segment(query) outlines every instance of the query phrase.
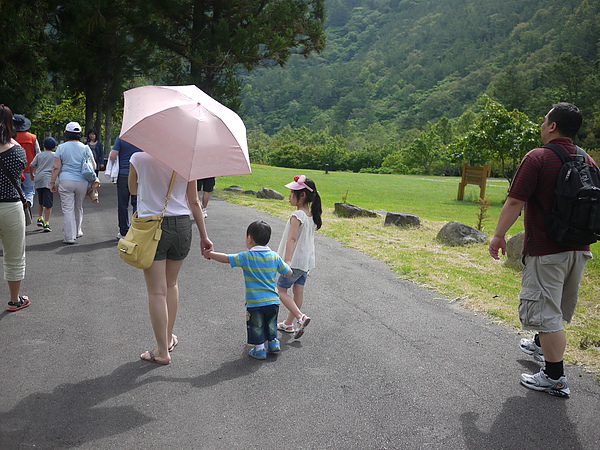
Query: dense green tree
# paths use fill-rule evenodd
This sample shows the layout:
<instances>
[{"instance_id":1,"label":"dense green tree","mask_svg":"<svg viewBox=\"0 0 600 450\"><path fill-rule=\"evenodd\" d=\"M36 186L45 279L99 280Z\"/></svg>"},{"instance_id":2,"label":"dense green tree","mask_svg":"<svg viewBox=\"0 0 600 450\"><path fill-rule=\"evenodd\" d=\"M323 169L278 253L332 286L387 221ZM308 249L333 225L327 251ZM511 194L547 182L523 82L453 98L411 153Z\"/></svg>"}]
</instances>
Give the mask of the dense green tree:
<instances>
[{"instance_id":1,"label":"dense green tree","mask_svg":"<svg viewBox=\"0 0 600 450\"><path fill-rule=\"evenodd\" d=\"M525 153L540 144L539 126L530 121L523 113L517 110L507 111L504 107L487 96L482 97L485 104L482 112L468 133L451 146L453 152L454 160L458 162L467 162L471 165L481 165L489 161L497 161L500 166L500 175L511 181L517 167Z\"/></svg>"},{"instance_id":2,"label":"dense green tree","mask_svg":"<svg viewBox=\"0 0 600 450\"><path fill-rule=\"evenodd\" d=\"M285 68L276 71L257 69L243 78L253 89L242 94L249 127L262 123L267 133L272 134L291 122L296 126L326 126L348 137L354 125L360 133L373 124L395 124L399 135L412 128L424 129L427 123L446 117L453 121L474 105L479 95L486 92L510 110L519 109L534 120L553 103L563 100L579 103L586 113L586 123L596 123L595 116L600 114L600 92L597 88L597 75L592 71L600 57L598 42L600 38L600 3L586 0L510 2L504 3L491 0L453 0L434 2L400 2L361 0L325 0L331 16L326 29L327 49L317 57L306 60L293 56ZM576 92L585 93L577 98L567 98L563 83L552 72L562 53L580 59L587 69L583 71L584 82ZM294 113L289 120L285 111L291 100L300 105L300 111L309 111L308 115ZM600 130L583 127L582 136L592 132L600 137Z\"/></svg>"},{"instance_id":3,"label":"dense green tree","mask_svg":"<svg viewBox=\"0 0 600 450\"><path fill-rule=\"evenodd\" d=\"M0 102L9 106L14 113L22 113L30 118L34 120L39 100L45 97L50 89L50 85L48 81L45 60L45 50L46 37L44 33L44 27L48 19L49 9L46 1L40 0L17 1L0 0L0 47L2 51L0 55L0 65L2 72L0 79ZM33 120L32 129L37 130L37 124Z\"/></svg>"},{"instance_id":4,"label":"dense green tree","mask_svg":"<svg viewBox=\"0 0 600 450\"><path fill-rule=\"evenodd\" d=\"M93 128L100 130L103 125L105 129L104 142L109 143L112 135L111 128L114 107L121 101L123 91L136 75L150 71L149 63L152 59L152 50L142 41L132 40L133 24L128 18L136 1L130 0L99 0L95 2L89 2L85 0L50 0L53 10L48 31L52 45L49 55L50 68L58 85L71 94L83 93L85 100L85 125L87 129Z\"/></svg>"},{"instance_id":5,"label":"dense green tree","mask_svg":"<svg viewBox=\"0 0 600 450\"><path fill-rule=\"evenodd\" d=\"M325 16L324 0L174 0L167 2L160 0L148 0L136 3L134 14L130 19L135 21L135 35L155 44L158 48L172 55L182 69L176 81L182 84L194 84L235 109L239 107L238 95L241 89L238 73L240 69L251 70L260 65L285 65L291 55L295 53L305 56L323 50L325 43L323 28Z\"/></svg>"}]
</instances>

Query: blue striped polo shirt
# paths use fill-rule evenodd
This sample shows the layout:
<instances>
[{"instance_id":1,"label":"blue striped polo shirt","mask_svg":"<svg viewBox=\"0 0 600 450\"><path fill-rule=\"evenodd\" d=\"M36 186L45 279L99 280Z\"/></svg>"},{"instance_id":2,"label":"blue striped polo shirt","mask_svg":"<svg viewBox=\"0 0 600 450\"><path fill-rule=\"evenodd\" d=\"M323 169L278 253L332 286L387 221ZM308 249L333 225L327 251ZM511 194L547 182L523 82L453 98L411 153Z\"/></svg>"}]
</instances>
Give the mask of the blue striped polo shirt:
<instances>
[{"instance_id":1,"label":"blue striped polo shirt","mask_svg":"<svg viewBox=\"0 0 600 450\"><path fill-rule=\"evenodd\" d=\"M236 254L232 254L228 255L229 262L231 267L241 267L244 274L246 297L246 307L249 308L257 307L280 303L279 295L276 289L276 279L277 273L284 274L291 270L278 254L266 246L256 246L249 250Z\"/></svg>"}]
</instances>

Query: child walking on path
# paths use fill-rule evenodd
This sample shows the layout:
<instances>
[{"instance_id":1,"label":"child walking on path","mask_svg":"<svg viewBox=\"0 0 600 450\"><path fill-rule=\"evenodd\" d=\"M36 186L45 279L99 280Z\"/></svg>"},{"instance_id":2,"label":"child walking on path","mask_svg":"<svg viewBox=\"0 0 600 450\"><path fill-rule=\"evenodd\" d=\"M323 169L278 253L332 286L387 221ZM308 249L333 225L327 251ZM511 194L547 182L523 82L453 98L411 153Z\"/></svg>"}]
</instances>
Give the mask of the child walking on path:
<instances>
[{"instance_id":1,"label":"child walking on path","mask_svg":"<svg viewBox=\"0 0 600 450\"><path fill-rule=\"evenodd\" d=\"M55 156L54 151L57 145L56 140L52 137L46 137L43 142L44 151L37 154L31 162L30 166L35 169L34 182L34 186L37 191L39 212L37 222L37 226L43 228L44 232L52 232L49 221L53 206L53 194L50 189L51 174Z\"/></svg>"},{"instance_id":2,"label":"child walking on path","mask_svg":"<svg viewBox=\"0 0 600 450\"><path fill-rule=\"evenodd\" d=\"M246 315L248 343L256 346L249 351L249 357L261 360L266 359L267 353L275 353L280 351L280 343L277 337L277 319L280 301L275 286L276 277L278 273L286 277L292 274L291 270L278 255L267 246L271 235L271 228L265 221L256 221L247 226L246 243L247 251L236 254L227 254L210 251L205 251L203 256L207 259L213 259L222 263L229 263L231 267L242 267L244 275L246 292Z\"/></svg>"},{"instance_id":3,"label":"child walking on path","mask_svg":"<svg viewBox=\"0 0 600 450\"><path fill-rule=\"evenodd\" d=\"M284 233L277 252L293 270L292 276L285 278L280 277L277 282L280 299L289 311L285 320L277 324L278 330L289 333L294 333L294 338L299 339L303 334L306 327L310 323L310 318L301 312L304 294L304 287L309 271L315 267L315 254L314 239L315 225L317 230L322 226L321 213L322 215L321 199L318 193L314 181L302 175L294 177L294 181L284 185L291 190L289 198L290 204L297 208L291 215L285 227ZM293 297L288 294L288 290L291 286ZM298 323L295 329L293 324L295 318Z\"/></svg>"}]
</instances>

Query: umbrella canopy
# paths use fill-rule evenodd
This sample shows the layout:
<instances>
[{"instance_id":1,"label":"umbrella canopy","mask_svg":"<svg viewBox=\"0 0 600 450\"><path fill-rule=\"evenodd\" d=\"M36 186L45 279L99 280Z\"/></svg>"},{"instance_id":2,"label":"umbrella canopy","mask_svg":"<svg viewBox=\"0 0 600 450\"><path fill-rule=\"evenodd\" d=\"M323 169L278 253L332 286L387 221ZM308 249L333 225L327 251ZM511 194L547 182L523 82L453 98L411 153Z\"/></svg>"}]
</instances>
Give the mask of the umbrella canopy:
<instances>
[{"instance_id":1,"label":"umbrella canopy","mask_svg":"<svg viewBox=\"0 0 600 450\"><path fill-rule=\"evenodd\" d=\"M120 138L136 146L160 160L189 181L216 176L247 174L251 173L246 136L246 128L240 117L234 112L210 97L193 84L186 86L147 86L131 89L124 93L124 113Z\"/></svg>"}]
</instances>

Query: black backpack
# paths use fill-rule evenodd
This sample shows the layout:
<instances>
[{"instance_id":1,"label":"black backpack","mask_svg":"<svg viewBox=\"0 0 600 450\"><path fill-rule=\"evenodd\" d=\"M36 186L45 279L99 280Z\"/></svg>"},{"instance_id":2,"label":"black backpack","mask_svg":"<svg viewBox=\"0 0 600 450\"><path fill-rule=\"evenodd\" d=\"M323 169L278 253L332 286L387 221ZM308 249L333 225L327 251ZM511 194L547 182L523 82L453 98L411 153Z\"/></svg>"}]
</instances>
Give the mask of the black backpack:
<instances>
[{"instance_id":1,"label":"black backpack","mask_svg":"<svg viewBox=\"0 0 600 450\"><path fill-rule=\"evenodd\" d=\"M587 155L585 151L577 146L577 153L572 155L561 146L557 144L547 144L542 147L551 150L563 161L563 165L558 174L555 190L555 199L551 214L544 211L538 199L534 197L535 201L542 211L545 218L547 234L551 239L564 246L573 247L588 245L593 243L600 239L600 174L597 168L589 164Z\"/></svg>"}]
</instances>

